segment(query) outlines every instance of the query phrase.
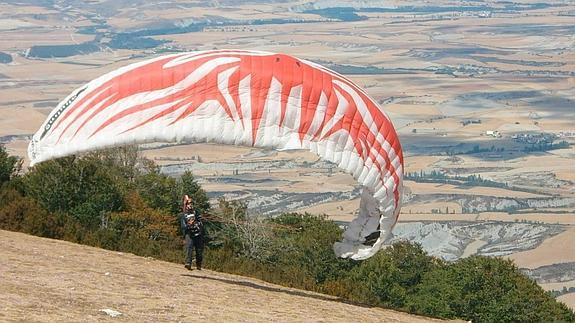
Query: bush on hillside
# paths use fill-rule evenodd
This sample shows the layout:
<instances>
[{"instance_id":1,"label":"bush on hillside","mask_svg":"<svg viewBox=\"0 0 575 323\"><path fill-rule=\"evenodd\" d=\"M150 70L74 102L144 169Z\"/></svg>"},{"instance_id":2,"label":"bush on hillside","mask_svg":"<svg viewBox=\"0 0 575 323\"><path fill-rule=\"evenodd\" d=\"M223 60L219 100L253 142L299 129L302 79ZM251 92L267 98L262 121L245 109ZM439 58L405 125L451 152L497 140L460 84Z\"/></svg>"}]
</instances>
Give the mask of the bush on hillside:
<instances>
[{"instance_id":1,"label":"bush on hillside","mask_svg":"<svg viewBox=\"0 0 575 323\"><path fill-rule=\"evenodd\" d=\"M437 269L443 263L436 258L427 255L420 246L406 242L400 242L364 261L351 272L347 281L353 289L349 294L354 301L395 308L404 308L409 303L410 299L422 282L424 275Z\"/></svg>"},{"instance_id":2,"label":"bush on hillside","mask_svg":"<svg viewBox=\"0 0 575 323\"><path fill-rule=\"evenodd\" d=\"M449 318L463 318L477 322L514 322L575 321L575 315L563 304L558 302L533 281L520 272L511 260L478 256L473 256L448 264L426 274L422 283L418 288L408 309L421 314L439 316Z\"/></svg>"},{"instance_id":3,"label":"bush on hillside","mask_svg":"<svg viewBox=\"0 0 575 323\"><path fill-rule=\"evenodd\" d=\"M275 218L270 222L274 225L275 238L273 242L273 254L270 261L278 270L293 267L292 273L295 279L302 281L310 278L312 286L307 289L322 290L321 285L327 281L345 277L350 269L357 265L357 262L346 259L335 257L333 249L333 243L341 239L342 229L337 226L335 222L329 220L324 216L307 214L287 213Z\"/></svg>"},{"instance_id":4,"label":"bush on hillside","mask_svg":"<svg viewBox=\"0 0 575 323\"><path fill-rule=\"evenodd\" d=\"M22 161L20 158L14 156L10 156L7 152L3 144L0 144L0 187L2 187L4 183L8 182L15 176L20 172Z\"/></svg>"},{"instance_id":5,"label":"bush on hillside","mask_svg":"<svg viewBox=\"0 0 575 323\"><path fill-rule=\"evenodd\" d=\"M105 225L97 233L99 237L98 242L101 247L128 252L143 256L150 256L165 260L174 261L178 261L181 255L181 238L176 226L173 215L160 209L155 209L147 205L137 192L126 195L126 200L127 209L124 211L111 213L106 216Z\"/></svg>"},{"instance_id":6,"label":"bush on hillside","mask_svg":"<svg viewBox=\"0 0 575 323\"><path fill-rule=\"evenodd\" d=\"M19 192L12 188L0 189L0 229L22 232L39 236L53 238L62 238L63 224L60 218L42 208L33 198L22 196Z\"/></svg>"}]
</instances>

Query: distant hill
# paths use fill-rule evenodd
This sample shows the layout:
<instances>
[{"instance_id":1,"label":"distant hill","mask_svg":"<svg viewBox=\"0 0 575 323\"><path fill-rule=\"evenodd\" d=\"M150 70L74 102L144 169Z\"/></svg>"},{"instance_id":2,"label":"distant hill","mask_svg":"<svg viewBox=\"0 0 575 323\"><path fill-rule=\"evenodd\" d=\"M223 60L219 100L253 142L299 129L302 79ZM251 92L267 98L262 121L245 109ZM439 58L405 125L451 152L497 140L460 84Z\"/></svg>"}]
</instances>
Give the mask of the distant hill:
<instances>
[{"instance_id":1,"label":"distant hill","mask_svg":"<svg viewBox=\"0 0 575 323\"><path fill-rule=\"evenodd\" d=\"M167 262L55 240L47 239L14 232L0 230L0 258L2 262L2 287L0 291L1 309L0 320L47 321L100 321L108 315L103 310L113 310L120 313L119 319L133 321L188 321L192 320L225 321L235 321L239 319L249 321L348 321L367 322L371 321L416 322L440 321L390 310L352 305L340 302L331 296L287 288L244 277L209 271L187 271L182 266Z\"/></svg>"}]
</instances>

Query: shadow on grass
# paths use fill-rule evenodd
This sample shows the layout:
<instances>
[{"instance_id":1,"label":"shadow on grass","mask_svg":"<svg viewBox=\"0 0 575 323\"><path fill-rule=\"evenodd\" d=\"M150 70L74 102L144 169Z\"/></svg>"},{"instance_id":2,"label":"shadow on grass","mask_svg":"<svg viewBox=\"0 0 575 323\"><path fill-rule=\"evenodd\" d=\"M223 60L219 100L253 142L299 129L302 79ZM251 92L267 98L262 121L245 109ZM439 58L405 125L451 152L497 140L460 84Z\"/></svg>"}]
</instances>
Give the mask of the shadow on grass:
<instances>
[{"instance_id":1,"label":"shadow on grass","mask_svg":"<svg viewBox=\"0 0 575 323\"><path fill-rule=\"evenodd\" d=\"M182 274L182 276L190 277L196 279L210 280L224 283L234 285L247 287L265 291L270 292L278 293L282 293L294 296L306 297L324 301L338 302L366 308L376 308L376 306L371 306L364 304L357 303L333 296L329 296L325 295L317 294L313 292L308 292L296 290L291 290L286 287L282 288L274 287L247 281L240 281L234 280L218 277L200 276L193 274Z\"/></svg>"}]
</instances>

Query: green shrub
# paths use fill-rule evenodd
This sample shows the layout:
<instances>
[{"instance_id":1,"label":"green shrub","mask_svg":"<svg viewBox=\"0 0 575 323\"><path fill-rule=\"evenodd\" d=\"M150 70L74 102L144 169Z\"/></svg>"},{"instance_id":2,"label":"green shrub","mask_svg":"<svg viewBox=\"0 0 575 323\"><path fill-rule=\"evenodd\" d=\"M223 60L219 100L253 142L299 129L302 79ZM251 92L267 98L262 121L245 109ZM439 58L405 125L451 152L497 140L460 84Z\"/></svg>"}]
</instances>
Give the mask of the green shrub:
<instances>
[{"instance_id":1,"label":"green shrub","mask_svg":"<svg viewBox=\"0 0 575 323\"><path fill-rule=\"evenodd\" d=\"M19 192L13 189L2 189L0 192L0 229L23 232L39 236L53 238L61 238L63 229L61 220L53 214L45 210L32 198L22 196Z\"/></svg>"},{"instance_id":2,"label":"green shrub","mask_svg":"<svg viewBox=\"0 0 575 323\"><path fill-rule=\"evenodd\" d=\"M349 282L354 288L352 295L354 301L396 308L405 308L414 292L421 283L425 273L435 270L442 263L438 259L428 256L419 245L412 244L405 242L399 242L364 261L350 273Z\"/></svg>"},{"instance_id":3,"label":"green shrub","mask_svg":"<svg viewBox=\"0 0 575 323\"><path fill-rule=\"evenodd\" d=\"M123 183L114 179L114 169L103 166L101 160L92 156L82 158L68 157L44 162L32 168L23 178L23 184L26 195L36 200L49 212L69 214L74 217L86 228L95 229L100 225L102 215L107 212L116 211L122 209Z\"/></svg>"},{"instance_id":4,"label":"green shrub","mask_svg":"<svg viewBox=\"0 0 575 323\"><path fill-rule=\"evenodd\" d=\"M453 307L457 316L477 322L533 322L556 321L575 321L574 313L565 306L554 299L532 280L521 273L511 260L476 256L472 256L451 264L445 269L457 294L454 295L457 300Z\"/></svg>"},{"instance_id":5,"label":"green shrub","mask_svg":"<svg viewBox=\"0 0 575 323\"><path fill-rule=\"evenodd\" d=\"M0 187L2 187L4 183L9 182L12 178L18 174L21 168L22 162L20 158L14 156L10 156L7 152L3 144L0 144Z\"/></svg>"}]
</instances>

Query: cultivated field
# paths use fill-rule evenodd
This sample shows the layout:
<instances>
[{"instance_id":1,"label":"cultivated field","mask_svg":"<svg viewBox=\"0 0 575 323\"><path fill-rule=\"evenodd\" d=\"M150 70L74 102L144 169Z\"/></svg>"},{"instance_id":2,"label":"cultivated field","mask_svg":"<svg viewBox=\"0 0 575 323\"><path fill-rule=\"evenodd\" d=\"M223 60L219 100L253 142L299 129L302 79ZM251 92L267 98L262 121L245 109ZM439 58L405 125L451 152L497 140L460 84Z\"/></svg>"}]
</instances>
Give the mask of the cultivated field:
<instances>
[{"instance_id":1,"label":"cultivated field","mask_svg":"<svg viewBox=\"0 0 575 323\"><path fill-rule=\"evenodd\" d=\"M417 1L352 1L343 8L326 1L286 1L269 3L234 1L142 1L122 2L112 5L108 1L64 2L57 4L37 0L22 4L13 0L0 3L0 141L12 153L23 157L27 166L26 147L31 135L40 127L47 114L74 89L96 77L130 63L163 54L184 51L232 48L283 52L326 65L358 83L382 106L397 128L405 153L405 201L400 221L429 231L431 225L502 223L510 231L522 224L530 224L525 234L533 234L529 250L507 248L502 254L515 260L519 267L530 268L567 263L575 275L575 231L575 147L569 144L575 143L575 6L571 2L526 0L506 2L437 1L432 3ZM162 170L176 177L189 168L215 200L220 197L245 199L253 212L267 215L292 210L326 214L339 221L350 221L357 210L359 191L352 177L338 171L336 165L326 165L309 152L273 152L244 148L198 144L171 146L146 146L142 153L162 166ZM486 244L475 236L460 236L467 246L458 257L493 249L494 240ZM559 298L574 306L573 292Z\"/></svg>"}]
</instances>

